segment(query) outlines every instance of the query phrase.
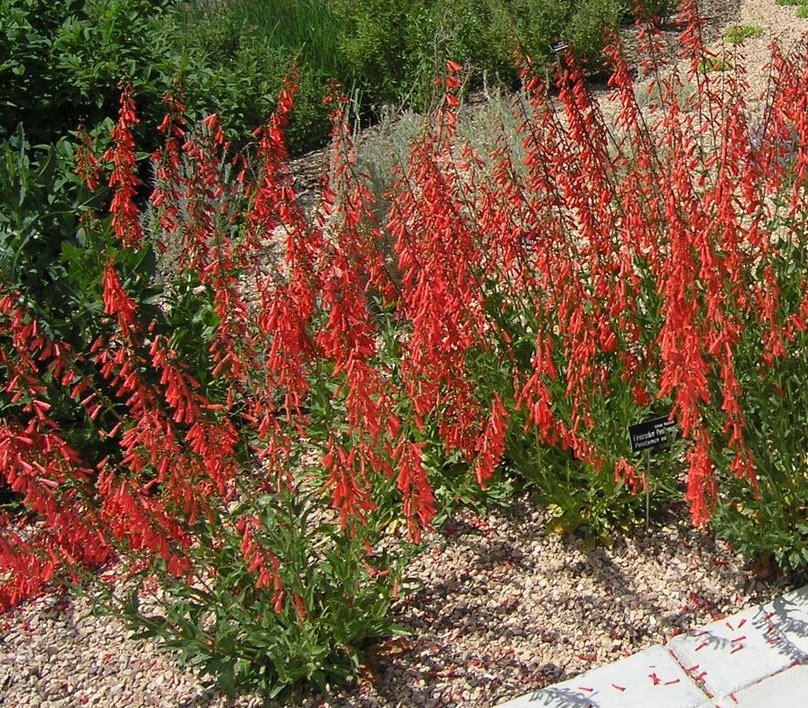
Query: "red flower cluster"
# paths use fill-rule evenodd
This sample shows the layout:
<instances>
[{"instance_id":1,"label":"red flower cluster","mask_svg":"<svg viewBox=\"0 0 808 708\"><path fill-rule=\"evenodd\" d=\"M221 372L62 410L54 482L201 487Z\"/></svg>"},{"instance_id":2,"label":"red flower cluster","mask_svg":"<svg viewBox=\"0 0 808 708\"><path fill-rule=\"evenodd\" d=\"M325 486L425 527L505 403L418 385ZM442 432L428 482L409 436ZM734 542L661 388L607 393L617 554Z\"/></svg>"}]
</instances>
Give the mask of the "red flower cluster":
<instances>
[{"instance_id":1,"label":"red flower cluster","mask_svg":"<svg viewBox=\"0 0 808 708\"><path fill-rule=\"evenodd\" d=\"M390 207L382 221L357 157L343 103L335 99L331 162L315 217L308 217L296 197L283 137L294 99L293 81L279 94L277 113L256 133L258 166L233 158L217 117L186 130L180 100L169 101L164 148L153 155L157 182L152 195L157 250L177 246L176 266L212 304L208 367L197 379L157 320L148 323L111 259L102 274L103 320L90 350L79 356L48 338L14 292L1 299L3 391L14 413L0 422L0 476L42 523L27 532L7 530L0 542L0 569L14 572L0 594L0 603L10 604L50 580L62 564L104 562L116 547L160 558L174 574L192 576L197 520L212 520L233 501L241 474L264 492L319 483L343 529L354 530L379 508L381 489L400 496L410 538L418 540L437 512L432 477L447 459L487 487L505 460L536 466L559 459L636 493L652 483L632 465L625 427L659 407L671 412L682 434L688 498L695 523L705 525L721 492L719 465L757 489L758 480L745 387L765 384L765 370L805 346L808 312L804 264L786 265L793 250L804 249L808 150L808 56L774 57L770 115L759 131L749 122L742 74L722 79L720 92L708 71L695 10L686 6L683 39L690 68L660 76L647 102L640 102L629 68L615 47L610 52L616 119L607 121L579 69L562 61L554 92L523 63L524 92L513 101L517 140L500 127L490 155L463 141L458 130L461 65L449 62L435 124L416 140L389 193ZM137 123L131 87L124 87L111 150L112 226L123 247L135 249L145 239L136 202L138 183L132 126ZM299 617L306 613L302 598L283 585L283 554L264 545L267 534L256 516L242 513L235 528L246 567L279 611L289 597ZM107 460L82 461L59 434L44 377L67 391L112 450ZM240 448L250 444L261 458L260 470L239 469ZM653 64L659 61L657 37L649 30L641 36ZM87 152L83 169L91 187L97 170Z\"/></svg>"},{"instance_id":2,"label":"red flower cluster","mask_svg":"<svg viewBox=\"0 0 808 708\"><path fill-rule=\"evenodd\" d=\"M113 166L108 185L113 189L113 198L110 210L114 232L123 245L134 248L140 244L143 236L140 220L140 212L135 202L138 187L140 182L135 154L135 143L131 128L139 122L136 116L132 85L124 82L121 92L119 118L112 132L113 146L104 154L104 161L111 162Z\"/></svg>"}]
</instances>

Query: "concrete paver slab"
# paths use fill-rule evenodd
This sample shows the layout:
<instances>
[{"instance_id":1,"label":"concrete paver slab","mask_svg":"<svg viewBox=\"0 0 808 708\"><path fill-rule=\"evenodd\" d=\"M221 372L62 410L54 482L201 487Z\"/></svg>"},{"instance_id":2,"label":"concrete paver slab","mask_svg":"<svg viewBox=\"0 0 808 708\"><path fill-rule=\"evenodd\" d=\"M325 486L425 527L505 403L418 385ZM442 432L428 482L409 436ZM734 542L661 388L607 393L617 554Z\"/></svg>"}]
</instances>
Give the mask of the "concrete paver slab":
<instances>
[{"instance_id":1,"label":"concrete paver slab","mask_svg":"<svg viewBox=\"0 0 808 708\"><path fill-rule=\"evenodd\" d=\"M540 707L567 708L648 708L694 708L704 702L705 695L663 647L655 646L611 664L591 670L573 679L531 693L503 704L502 708L536 708Z\"/></svg>"},{"instance_id":2,"label":"concrete paver slab","mask_svg":"<svg viewBox=\"0 0 808 708\"><path fill-rule=\"evenodd\" d=\"M808 585L798 590L791 592L776 600L762 606L763 613L766 620L776 625L778 632L784 637L784 642L780 649L785 652L790 652L795 661L804 661L808 655Z\"/></svg>"},{"instance_id":3,"label":"concrete paver slab","mask_svg":"<svg viewBox=\"0 0 808 708\"><path fill-rule=\"evenodd\" d=\"M806 689L808 689L808 665L797 665L723 698L715 704L721 708L792 708L799 705L804 705L806 700Z\"/></svg>"},{"instance_id":4,"label":"concrete paver slab","mask_svg":"<svg viewBox=\"0 0 808 708\"><path fill-rule=\"evenodd\" d=\"M719 698L735 692L783 670L793 663L799 654L793 650L777 630L777 616L759 606L749 609L674 638L666 645L688 673L713 697Z\"/></svg>"}]
</instances>

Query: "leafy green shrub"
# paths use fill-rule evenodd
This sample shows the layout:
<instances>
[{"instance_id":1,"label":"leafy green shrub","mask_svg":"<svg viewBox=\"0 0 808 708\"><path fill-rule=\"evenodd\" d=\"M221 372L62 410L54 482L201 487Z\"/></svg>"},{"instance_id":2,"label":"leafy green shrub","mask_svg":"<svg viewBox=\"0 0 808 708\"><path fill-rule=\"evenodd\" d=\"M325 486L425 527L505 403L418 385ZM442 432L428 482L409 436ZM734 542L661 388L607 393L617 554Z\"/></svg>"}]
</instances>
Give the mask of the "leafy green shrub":
<instances>
[{"instance_id":1,"label":"leafy green shrub","mask_svg":"<svg viewBox=\"0 0 808 708\"><path fill-rule=\"evenodd\" d=\"M163 95L182 82L187 110L198 116L213 112L226 116L231 133L246 142L250 131L271 113L285 77L296 63L300 70L298 110L290 130L291 149L298 152L321 146L328 132L327 111L323 104L330 78L341 77L335 30L324 2L264 2L238 0L210 3L180 3L175 0L69 0L61 4L34 0L8 0L0 17L0 79L4 84L4 101L0 108L0 134L10 135L21 122L32 144L51 143L81 125L91 128L116 113L120 82L125 79L134 86L142 124L134 130L144 150L153 150L155 130L164 112Z\"/></svg>"},{"instance_id":2,"label":"leafy green shrub","mask_svg":"<svg viewBox=\"0 0 808 708\"><path fill-rule=\"evenodd\" d=\"M366 104L379 109L385 102L395 102L413 94L422 99L423 84L434 71L438 58L435 51L435 13L424 0L395 0L391 2L375 0L360 4L344 0L330 0L329 5L338 22L339 49L344 58L350 82L360 90Z\"/></svg>"},{"instance_id":3,"label":"leafy green shrub","mask_svg":"<svg viewBox=\"0 0 808 708\"><path fill-rule=\"evenodd\" d=\"M173 47L185 58L181 74L189 107L202 107L223 117L229 131L243 141L254 127L261 124L272 111L285 78L295 67L298 71L296 108L288 130L290 150L295 154L323 146L328 132L327 109L323 103L331 80L340 80L344 73L336 40L338 28L325 0L283 0L269 3L258 0L224 0L210 3L180 5L175 22L166 30Z\"/></svg>"},{"instance_id":4,"label":"leafy green shrub","mask_svg":"<svg viewBox=\"0 0 808 708\"><path fill-rule=\"evenodd\" d=\"M517 56L529 55L538 67L549 66L555 59L550 44L564 38L578 59L598 71L603 65L602 51L608 28L617 28L624 13L623 4L614 0L591 0L581 3L564 0L537 3L530 0L485 0L479 3L468 0L441 0L432 4L417 0L371 1L360 5L344 0L330 0L340 31L340 44L348 70L368 103L378 110L382 104L410 99L414 107L422 108L430 104L432 79L448 59L466 64L473 84L481 85L484 79L492 84L498 81L512 87L518 85L518 72L513 65Z\"/></svg>"},{"instance_id":5,"label":"leafy green shrub","mask_svg":"<svg viewBox=\"0 0 808 708\"><path fill-rule=\"evenodd\" d=\"M91 127L116 114L120 80L128 78L135 86L145 124L139 136L143 145L147 134L150 139L162 113L161 98L174 74L174 55L158 29L168 20L170 0L71 0L55 3L38 0L7 0L0 15L0 79L4 87L4 99L0 107L0 135L10 136L21 123L32 145L54 142L82 124Z\"/></svg>"}]
</instances>

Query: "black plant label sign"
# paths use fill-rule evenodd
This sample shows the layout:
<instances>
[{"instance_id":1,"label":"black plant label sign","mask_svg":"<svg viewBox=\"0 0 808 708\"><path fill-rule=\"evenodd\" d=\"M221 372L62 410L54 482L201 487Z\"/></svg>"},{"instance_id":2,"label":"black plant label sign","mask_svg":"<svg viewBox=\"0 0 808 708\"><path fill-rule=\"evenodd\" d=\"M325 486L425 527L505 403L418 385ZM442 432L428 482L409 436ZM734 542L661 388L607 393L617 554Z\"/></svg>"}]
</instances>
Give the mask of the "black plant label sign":
<instances>
[{"instance_id":1,"label":"black plant label sign","mask_svg":"<svg viewBox=\"0 0 808 708\"><path fill-rule=\"evenodd\" d=\"M551 42L549 46L552 52L556 54L560 53L564 51L569 47L566 41L560 39L555 41Z\"/></svg>"},{"instance_id":2,"label":"black plant label sign","mask_svg":"<svg viewBox=\"0 0 808 708\"><path fill-rule=\"evenodd\" d=\"M634 453L649 449L653 452L660 452L668 448L672 439L676 436L677 430L676 420L670 420L669 416L661 416L649 419L641 423L629 426L628 430L632 452Z\"/></svg>"}]
</instances>

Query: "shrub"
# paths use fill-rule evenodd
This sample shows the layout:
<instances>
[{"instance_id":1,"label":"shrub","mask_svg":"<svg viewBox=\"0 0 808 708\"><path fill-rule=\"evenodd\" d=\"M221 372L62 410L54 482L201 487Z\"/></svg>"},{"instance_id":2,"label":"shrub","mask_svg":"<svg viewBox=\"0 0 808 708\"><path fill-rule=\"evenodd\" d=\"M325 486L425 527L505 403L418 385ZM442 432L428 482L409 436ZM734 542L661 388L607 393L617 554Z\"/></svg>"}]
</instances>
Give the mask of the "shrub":
<instances>
[{"instance_id":1,"label":"shrub","mask_svg":"<svg viewBox=\"0 0 808 708\"><path fill-rule=\"evenodd\" d=\"M151 138L162 113L161 98L174 74L173 55L157 29L167 20L170 3L166 0L71 0L55 3L38 0L9 0L0 14L0 35L4 40L0 49L0 79L4 86L4 100L0 110L0 137L12 135L19 124L24 125L28 139L34 145L54 142L82 124L91 127L116 114L120 79L129 78L134 84L148 126L139 136L142 143Z\"/></svg>"},{"instance_id":2,"label":"shrub","mask_svg":"<svg viewBox=\"0 0 808 708\"><path fill-rule=\"evenodd\" d=\"M152 220L142 221L133 205L138 185L132 130L135 118L132 89L123 93L119 120L112 130L114 146L103 155L84 154L80 162L90 184L106 162L113 196L108 217L74 205L65 217L82 219L79 239L66 239L29 280L27 241L38 238L42 209L15 212L17 194L4 189L0 362L5 382L0 440L4 481L28 513L46 523L25 528L28 518L3 517L2 550L5 578L0 597L3 609L40 590L46 583L81 578L102 581L97 589L135 625L177 647L192 664L214 673L225 690L247 685L276 696L304 681L323 684L344 679L356 670L365 641L394 631L386 612L397 590L409 545L389 529L395 484L376 480L360 507L364 521L328 509L329 494L337 507L351 490L342 450L338 400L331 400L332 363L321 362L315 378L323 385L311 409L318 412L307 441L292 447L271 431L285 418L278 410L287 360L274 358L279 386L264 378L266 349L254 349L238 318L248 315L225 260L239 252L249 262L264 248L253 230L268 228L275 193L273 150L280 150L279 117L261 142L265 165L255 183L264 185L255 196L244 187L246 166L238 162L239 180L231 169L223 134L214 119L183 135L177 110L166 117L167 146L154 157L157 179ZM166 289L156 289L152 276L154 256L167 236L182 241L182 268ZM7 146L8 183L26 182L31 166L22 138ZM287 387L285 402L290 416L299 414L301 403ZM31 204L47 194L21 191ZM264 447L266 462L255 459L254 447ZM39 276L59 283L52 294ZM213 179L222 181L220 193L208 191ZM116 556L122 563L98 575ZM78 194L89 191L73 176ZM34 187L48 185L40 173Z\"/></svg>"},{"instance_id":3,"label":"shrub","mask_svg":"<svg viewBox=\"0 0 808 708\"><path fill-rule=\"evenodd\" d=\"M614 0L589 0L581 4L565 0L537 3L528 0L471 2L467 0L445 0L429 4L420 0L372 1L360 5L342 0L331 0L334 16L338 19L340 47L345 57L347 70L369 104L377 111L386 103L409 99L413 108L422 109L430 104L432 97L432 78L448 59L464 63L473 86L480 86L484 81L516 87L520 79L514 65L514 56L531 56L537 68L549 66L556 60L549 46L558 39L566 40L578 60L588 65L590 72L603 69L602 51L609 29L616 29L625 13L624 6ZM670 2L648 5L652 14L669 15Z\"/></svg>"},{"instance_id":4,"label":"shrub","mask_svg":"<svg viewBox=\"0 0 808 708\"><path fill-rule=\"evenodd\" d=\"M252 129L273 111L285 77L295 67L298 73L298 90L295 111L288 130L289 148L296 154L323 146L328 136L328 110L322 101L328 92L329 82L343 78L342 58L337 45L338 28L325 0L262 2L258 0L224 0L220 2L180 5L175 22L169 25L167 34L175 50L185 58L181 74L188 104L225 117L230 135L244 142Z\"/></svg>"},{"instance_id":5,"label":"shrub","mask_svg":"<svg viewBox=\"0 0 808 708\"><path fill-rule=\"evenodd\" d=\"M155 147L154 136L164 111L162 98L178 81L184 85L186 109L196 116L217 112L228 116L231 135L246 143L250 131L272 111L286 74L295 63L299 64L300 100L290 132L291 149L300 152L323 145L328 133L327 109L323 105L329 78L342 76L334 38L337 33L324 2L251 2L247 0L185 4L170 0L70 0L61 4L35 0L10 0L0 16L0 34L5 40L0 51L0 76L6 88L6 99L0 109L0 131L8 137L22 123L32 145L54 142L82 125L91 128L116 114L120 82L127 79L135 89L141 122L135 129L140 147L149 151Z\"/></svg>"}]
</instances>

